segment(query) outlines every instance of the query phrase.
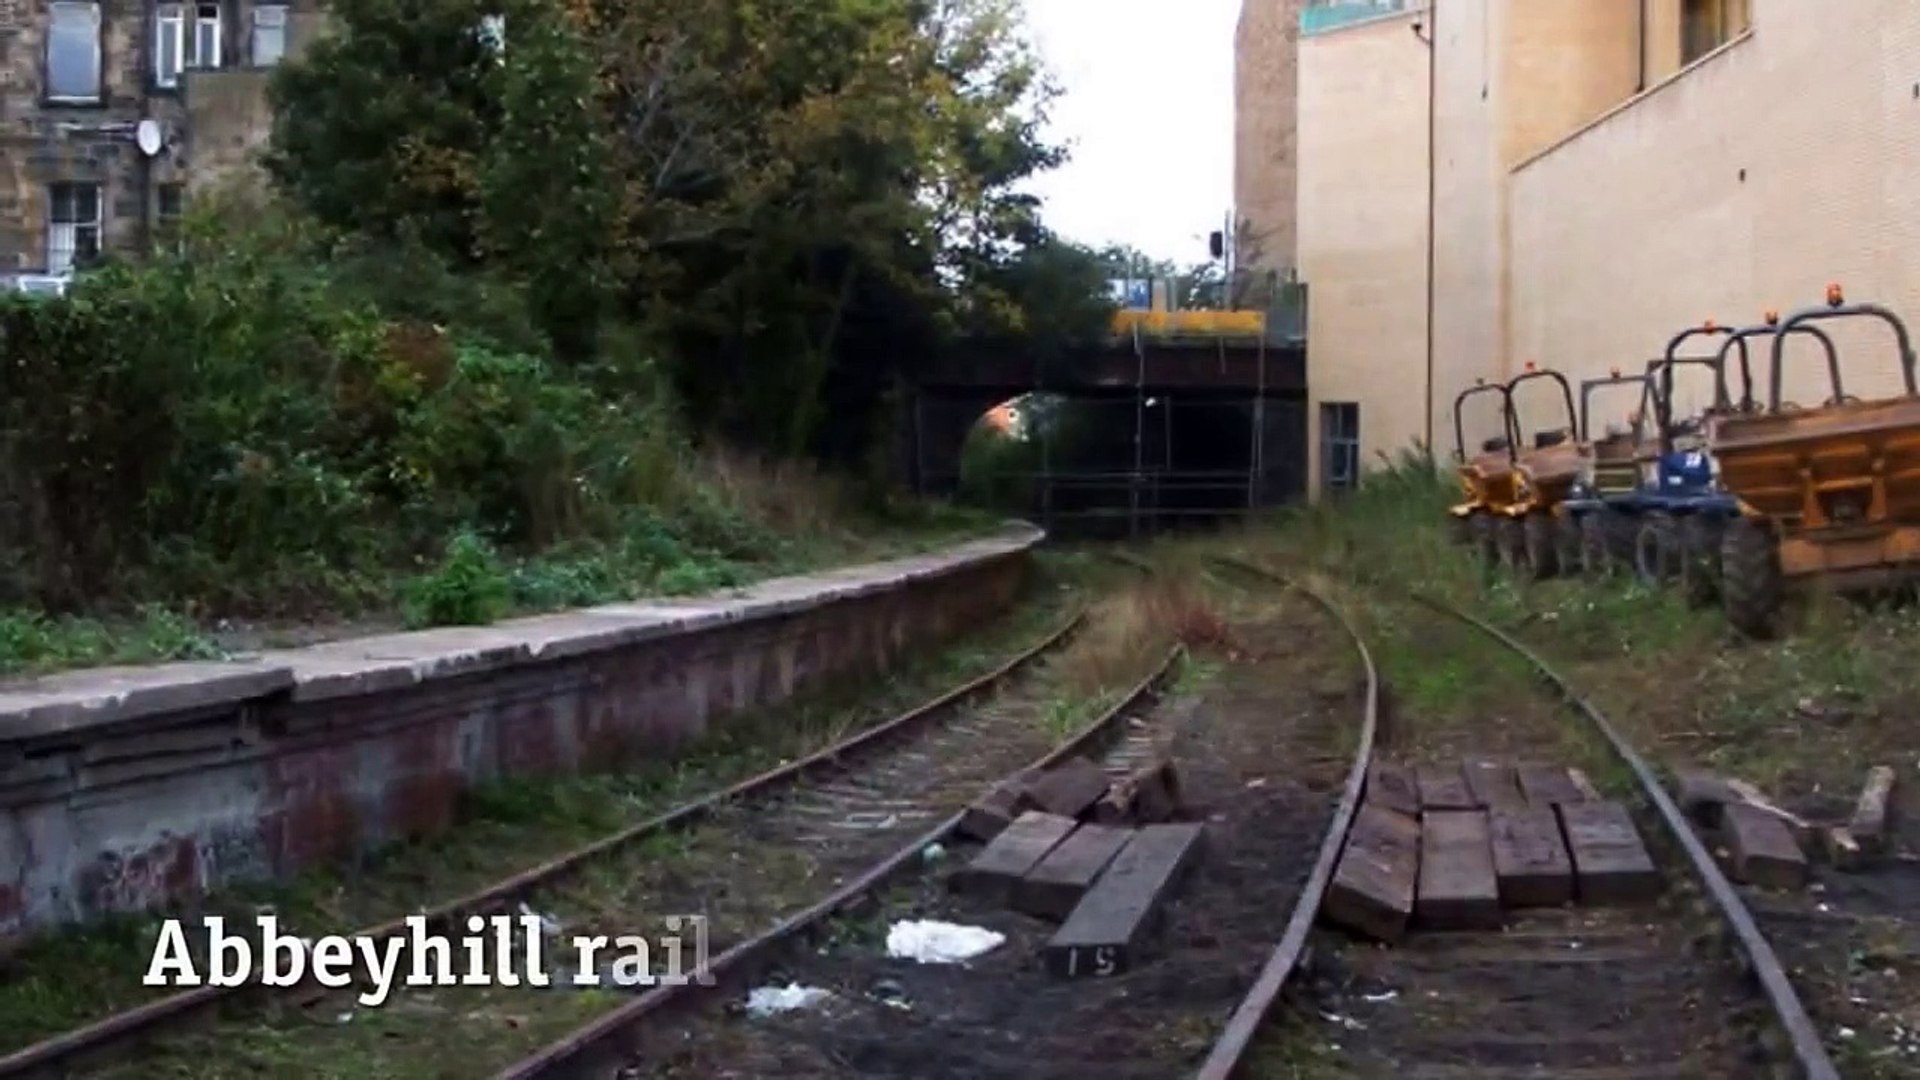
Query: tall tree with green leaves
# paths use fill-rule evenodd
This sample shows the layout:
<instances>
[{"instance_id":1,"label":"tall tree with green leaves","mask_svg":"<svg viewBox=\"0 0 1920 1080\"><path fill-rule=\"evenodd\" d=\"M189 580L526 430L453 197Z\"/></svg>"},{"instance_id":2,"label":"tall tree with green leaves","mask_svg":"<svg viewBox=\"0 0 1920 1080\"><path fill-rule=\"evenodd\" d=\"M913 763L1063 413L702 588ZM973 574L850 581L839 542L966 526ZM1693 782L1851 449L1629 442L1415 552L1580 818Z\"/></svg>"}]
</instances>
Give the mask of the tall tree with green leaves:
<instances>
[{"instance_id":1,"label":"tall tree with green leaves","mask_svg":"<svg viewBox=\"0 0 1920 1080\"><path fill-rule=\"evenodd\" d=\"M1037 205L1017 185L1062 159L1039 135L1052 92L1023 34L1014 0L338 0L335 32L276 76L272 171L289 193L334 227L423 242L454 263L508 272L524 282L537 315L562 353L588 352L603 317L635 322L671 347L671 371L696 422L774 451L850 456L870 441L889 386L919 359L967 334L995 334L1092 317L1038 282L1050 266L1079 288L1087 275L1041 227ZM504 23L503 43L489 36L490 16ZM1067 305L1035 318L1034 304Z\"/></svg>"}]
</instances>

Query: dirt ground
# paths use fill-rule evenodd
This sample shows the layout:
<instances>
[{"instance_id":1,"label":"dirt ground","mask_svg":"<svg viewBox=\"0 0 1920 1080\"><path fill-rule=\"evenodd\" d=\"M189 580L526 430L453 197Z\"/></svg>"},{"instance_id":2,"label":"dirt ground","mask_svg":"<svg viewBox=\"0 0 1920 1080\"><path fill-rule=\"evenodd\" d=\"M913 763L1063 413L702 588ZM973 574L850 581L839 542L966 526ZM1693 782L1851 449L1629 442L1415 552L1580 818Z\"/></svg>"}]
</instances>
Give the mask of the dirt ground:
<instances>
[{"instance_id":1,"label":"dirt ground","mask_svg":"<svg viewBox=\"0 0 1920 1080\"><path fill-rule=\"evenodd\" d=\"M1864 1080L1920 1076L1920 1007L1916 1007L1912 987L1920 983L1920 859L1915 859L1915 832L1910 826L1899 835L1893 857L1860 873L1844 873L1819 865L1806 891L1787 894L1743 887L1742 893L1817 1023L1827 1035L1828 1046L1844 1076Z\"/></svg>"},{"instance_id":2,"label":"dirt ground","mask_svg":"<svg viewBox=\"0 0 1920 1080\"><path fill-rule=\"evenodd\" d=\"M1781 960L1843 1076L1868 1080L1920 1076L1920 791L1913 778L1911 721L1920 699L1902 694L1881 699L1842 679L1825 684L1783 679L1766 700L1738 706L1722 697L1754 658L1732 653L1699 679L1673 678L1667 693L1648 689L1664 672L1640 672L1627 688L1620 685L1621 662L1586 659L1572 666L1583 685L1592 685L1648 756L1667 768L1698 767L1758 782L1774 801L1814 823L1846 823L1869 764L1891 764L1899 777L1889 809L1893 829L1886 858L1852 872L1839 872L1815 856L1808 888L1790 893L1742 886L1740 892Z\"/></svg>"},{"instance_id":3,"label":"dirt ground","mask_svg":"<svg viewBox=\"0 0 1920 1080\"><path fill-rule=\"evenodd\" d=\"M941 868L890 891L877 914L842 924L825 944L790 959L761 983L822 987L834 995L824 1006L756 1020L739 1013L681 1019L655 1043L686 1046L670 1059L637 1063L640 1075L703 1077L910 1077L920 1080L998 1077L1167 1077L1195 1068L1273 948L1315 856L1349 762L1359 717L1357 672L1349 646L1313 607L1292 597L1276 617L1234 635L1245 656L1203 689L1198 708L1162 710L1185 718L1172 743L1193 819L1207 822L1205 856L1169 907L1155 954L1126 974L1102 981L1061 982L1046 975L1038 953L1054 925L948 894ZM893 920L917 916L983 926L1005 933L1007 942L967 965L922 965L885 956L884 933Z\"/></svg>"}]
</instances>

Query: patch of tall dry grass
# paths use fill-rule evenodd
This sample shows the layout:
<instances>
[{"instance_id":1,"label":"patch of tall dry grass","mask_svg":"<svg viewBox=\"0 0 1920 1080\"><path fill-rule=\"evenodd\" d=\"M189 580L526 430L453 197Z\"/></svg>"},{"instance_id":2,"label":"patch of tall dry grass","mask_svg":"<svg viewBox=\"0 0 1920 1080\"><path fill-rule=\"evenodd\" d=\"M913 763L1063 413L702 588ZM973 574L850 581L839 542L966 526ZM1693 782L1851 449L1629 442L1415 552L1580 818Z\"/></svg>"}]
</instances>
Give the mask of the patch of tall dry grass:
<instances>
[{"instance_id":1,"label":"patch of tall dry grass","mask_svg":"<svg viewBox=\"0 0 1920 1080\"><path fill-rule=\"evenodd\" d=\"M831 537L849 535L863 508L852 484L841 476L830 474L805 461L771 459L720 446L706 446L690 457L684 479L718 497L726 505L789 536Z\"/></svg>"},{"instance_id":2,"label":"patch of tall dry grass","mask_svg":"<svg viewBox=\"0 0 1920 1080\"><path fill-rule=\"evenodd\" d=\"M1162 574L1117 590L1098 599L1088 613L1086 625L1058 661L1064 685L1076 695L1093 695L1131 686L1153 668L1176 643L1195 649L1228 644L1228 627L1224 617L1194 577Z\"/></svg>"}]
</instances>

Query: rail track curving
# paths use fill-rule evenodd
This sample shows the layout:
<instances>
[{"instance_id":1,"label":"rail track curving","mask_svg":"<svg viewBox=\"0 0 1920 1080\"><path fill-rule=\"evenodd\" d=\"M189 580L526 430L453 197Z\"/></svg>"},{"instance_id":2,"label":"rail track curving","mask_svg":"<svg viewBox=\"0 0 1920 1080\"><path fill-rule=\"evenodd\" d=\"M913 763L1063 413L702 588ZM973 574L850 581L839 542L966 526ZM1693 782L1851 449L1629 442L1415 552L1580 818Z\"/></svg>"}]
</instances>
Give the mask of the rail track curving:
<instances>
[{"instance_id":1,"label":"rail track curving","mask_svg":"<svg viewBox=\"0 0 1920 1080\"><path fill-rule=\"evenodd\" d=\"M1697 1061L1666 1068L1656 1063L1622 1063L1542 1072L1524 1057L1538 1048L1522 1040L1483 1039L1459 1056L1442 1060L1416 1035L1407 1039L1407 1055L1393 1062L1394 1075L1431 1078L1557 1075L1656 1077L1748 1076L1757 1068L1783 1068L1809 1080L1836 1080L1839 1075L1781 963L1742 900L1649 765L1601 712L1537 654L1502 629L1435 597L1414 593L1412 602L1473 631L1482 639L1523 662L1538 682L1550 689L1559 706L1573 710L1627 771L1704 897L1691 914L1709 918L1734 945L1738 963L1765 1005L1765 1033L1732 1053L1722 1072L1705 1072ZM1504 935L1448 935L1456 940L1418 951L1409 947L1404 965L1386 961L1386 972L1438 995L1469 985L1502 966L1520 970L1528 988L1514 998L1545 997L1569 990L1575 1008L1587 1007L1598 1050L1630 1055L1638 1034L1651 1046L1672 1032L1636 1032L1636 1023L1685 1011L1714 994L1706 960L1698 955L1659 955L1660 946L1675 939L1671 926L1588 923L1548 916L1538 923L1511 929ZM1224 1080L1241 1067L1276 999L1302 975L1302 958L1314 915L1326 898L1335 860L1365 783L1366 761L1356 761L1340 810L1311 880L1297 902L1282 941L1198 1073L1205 1080ZM1591 946L1572 978L1553 983L1534 977L1543 965L1562 962L1583 944ZM1367 641L1346 613L1327 596L1308 591L1338 619L1365 656ZM1248 575L1286 586L1294 582L1265 568L1237 560L1215 560ZM1709 1026L1728 1026L1738 1006L1723 999L1725 1013L1699 1018ZM1377 686L1370 684L1366 722L1370 735L1377 721ZM1689 921L1688 910L1666 910L1653 917L1670 924ZM1391 1042L1391 1032L1368 1035L1370 1045ZM1591 988L1609 985L1627 987L1610 997Z\"/></svg>"},{"instance_id":2,"label":"rail track curving","mask_svg":"<svg viewBox=\"0 0 1920 1080\"><path fill-rule=\"evenodd\" d=\"M1129 719L1167 678L1184 650L1176 645L1117 701L1039 758L1009 764L1004 748L996 757L998 768L975 769L966 781L920 797L922 807L944 806L951 809L943 819L903 844L896 844L837 889L764 931L741 940L712 959L709 970L715 980L707 986L685 983L659 986L497 1073L498 1080L610 1075L629 1076L652 1075L633 1066L633 1060L649 1056L644 1029L650 1019L677 1007L690 1006L721 988L733 988L774 958L782 947L870 897L917 863L930 848L954 837L967 803L987 785L1031 768L1046 768L1074 755L1102 749L1124 759L1138 752L1138 734L1122 732ZM780 817L768 816L767 823L790 837Z\"/></svg>"},{"instance_id":3,"label":"rail track curving","mask_svg":"<svg viewBox=\"0 0 1920 1080\"><path fill-rule=\"evenodd\" d=\"M1326 645L1325 615L1342 618L1329 604L1266 604L1263 590L1257 618L1237 623L1222 648L1238 657L1199 696L1182 688L1137 713L1127 741L1100 764L1121 772L1152 744L1180 765L1187 820L1207 822L1204 858L1169 903L1156 957L1123 973L1086 982L1060 982L1033 959L1053 929L1051 922L1008 911L995 900L949 895L940 870L902 874L861 911L824 928L817 948L791 951L766 969L772 981L825 989L830 1002L791 1017L742 1018L725 996L708 996L708 1009L664 1015L632 1035L624 1076L858 1076L923 1080L990 1076L1155 1078L1178 1074L1204 1055L1224 1019L1231 1039L1263 1010L1234 1005L1292 963L1261 965L1283 911L1330 872L1370 754L1377 685L1362 645L1360 679L1347 652ZM955 919L1004 933L1007 944L960 969L890 961L874 944L875 927L899 916ZM1298 952L1314 917L1311 904L1289 926L1280 950ZM510 1076L608 1075L557 1067L549 1060Z\"/></svg>"}]
</instances>

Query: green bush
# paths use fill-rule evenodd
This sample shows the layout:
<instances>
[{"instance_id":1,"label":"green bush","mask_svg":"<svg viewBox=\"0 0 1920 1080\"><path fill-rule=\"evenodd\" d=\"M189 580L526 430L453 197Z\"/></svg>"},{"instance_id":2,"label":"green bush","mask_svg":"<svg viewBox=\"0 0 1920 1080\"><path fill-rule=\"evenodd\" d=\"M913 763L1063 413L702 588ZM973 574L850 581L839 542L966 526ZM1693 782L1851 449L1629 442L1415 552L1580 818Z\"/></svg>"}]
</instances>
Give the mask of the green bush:
<instances>
[{"instance_id":1,"label":"green bush","mask_svg":"<svg viewBox=\"0 0 1920 1080\"><path fill-rule=\"evenodd\" d=\"M449 541L443 561L435 571L413 581L406 604L407 624L416 627L443 625L484 625L500 618L507 613L512 597L511 581L493 546L473 532L460 532Z\"/></svg>"},{"instance_id":2,"label":"green bush","mask_svg":"<svg viewBox=\"0 0 1920 1080\"><path fill-rule=\"evenodd\" d=\"M649 582L688 562L752 557L778 540L750 514L689 476L689 447L642 339L610 337L593 364L557 366L514 310L479 331L419 319L489 308L486 289L450 273L422 275L440 294L426 299L398 288L384 307L352 269L364 255L332 264L333 241L304 227L272 219L250 230L199 238L186 256L104 268L82 279L67 298L0 297L0 422L0 606L70 611L104 602L160 601L239 613L356 606L387 596L392 572L446 558L418 606L424 618L464 621L499 608L491 584L478 610L447 599L446 589L479 588L471 532L527 557L573 541L613 544L622 552L570 578L501 584L522 603L561 603Z\"/></svg>"}]
</instances>

